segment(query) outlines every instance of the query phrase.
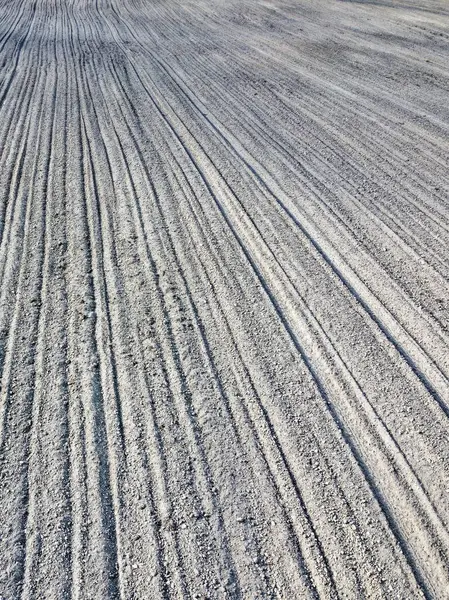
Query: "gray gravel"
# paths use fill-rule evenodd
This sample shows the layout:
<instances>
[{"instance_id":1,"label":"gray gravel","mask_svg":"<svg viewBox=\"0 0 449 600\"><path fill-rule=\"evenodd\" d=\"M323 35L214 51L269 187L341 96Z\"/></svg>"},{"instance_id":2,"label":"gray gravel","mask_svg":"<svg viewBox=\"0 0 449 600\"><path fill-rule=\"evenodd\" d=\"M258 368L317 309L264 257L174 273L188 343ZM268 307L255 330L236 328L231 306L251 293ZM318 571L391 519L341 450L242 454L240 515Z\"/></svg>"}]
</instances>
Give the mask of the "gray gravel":
<instances>
[{"instance_id":1,"label":"gray gravel","mask_svg":"<svg viewBox=\"0 0 449 600\"><path fill-rule=\"evenodd\" d=\"M449 4L444 0L194 0L0 0L0 600L123 599L393 599L449 599L449 199Z\"/></svg>"}]
</instances>

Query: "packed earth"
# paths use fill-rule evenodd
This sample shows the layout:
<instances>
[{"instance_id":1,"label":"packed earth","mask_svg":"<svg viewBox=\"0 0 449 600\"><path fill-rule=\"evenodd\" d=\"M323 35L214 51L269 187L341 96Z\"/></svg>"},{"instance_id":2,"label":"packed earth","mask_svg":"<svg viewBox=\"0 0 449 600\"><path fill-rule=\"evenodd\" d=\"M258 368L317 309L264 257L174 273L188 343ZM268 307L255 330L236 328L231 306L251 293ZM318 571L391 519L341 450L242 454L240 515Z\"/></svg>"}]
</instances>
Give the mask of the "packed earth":
<instances>
[{"instance_id":1,"label":"packed earth","mask_svg":"<svg viewBox=\"0 0 449 600\"><path fill-rule=\"evenodd\" d=\"M449 599L449 2L439 0L0 0L0 600L314 599Z\"/></svg>"}]
</instances>

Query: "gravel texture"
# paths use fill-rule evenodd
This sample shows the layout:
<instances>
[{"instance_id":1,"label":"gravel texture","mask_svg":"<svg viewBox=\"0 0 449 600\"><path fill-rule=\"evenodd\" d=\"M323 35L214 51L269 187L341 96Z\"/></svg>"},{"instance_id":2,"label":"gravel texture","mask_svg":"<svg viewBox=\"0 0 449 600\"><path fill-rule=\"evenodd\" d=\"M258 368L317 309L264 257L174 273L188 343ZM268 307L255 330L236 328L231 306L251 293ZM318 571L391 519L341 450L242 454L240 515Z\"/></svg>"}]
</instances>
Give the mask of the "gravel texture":
<instances>
[{"instance_id":1,"label":"gravel texture","mask_svg":"<svg viewBox=\"0 0 449 600\"><path fill-rule=\"evenodd\" d=\"M0 0L0 600L167 599L449 599L449 4L444 0Z\"/></svg>"}]
</instances>

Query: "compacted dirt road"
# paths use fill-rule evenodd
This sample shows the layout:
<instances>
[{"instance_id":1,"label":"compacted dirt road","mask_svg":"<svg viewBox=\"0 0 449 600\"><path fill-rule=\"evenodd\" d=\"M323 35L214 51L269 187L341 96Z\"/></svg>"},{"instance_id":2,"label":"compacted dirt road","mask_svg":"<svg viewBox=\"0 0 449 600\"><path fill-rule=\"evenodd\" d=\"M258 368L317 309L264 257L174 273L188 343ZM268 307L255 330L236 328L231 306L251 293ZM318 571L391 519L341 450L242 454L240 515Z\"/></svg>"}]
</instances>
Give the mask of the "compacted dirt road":
<instances>
[{"instance_id":1,"label":"compacted dirt road","mask_svg":"<svg viewBox=\"0 0 449 600\"><path fill-rule=\"evenodd\" d=\"M1 600L237 598L449 599L449 178L449 4L436 0L0 0L0 596Z\"/></svg>"}]
</instances>

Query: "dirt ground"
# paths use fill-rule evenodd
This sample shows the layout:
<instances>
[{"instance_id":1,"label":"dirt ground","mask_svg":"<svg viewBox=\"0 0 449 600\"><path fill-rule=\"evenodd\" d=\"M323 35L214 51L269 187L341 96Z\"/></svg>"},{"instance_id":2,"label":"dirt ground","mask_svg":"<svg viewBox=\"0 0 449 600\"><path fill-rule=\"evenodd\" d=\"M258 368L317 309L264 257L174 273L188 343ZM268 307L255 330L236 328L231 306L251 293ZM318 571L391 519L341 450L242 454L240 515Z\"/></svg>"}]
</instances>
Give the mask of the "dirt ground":
<instances>
[{"instance_id":1,"label":"dirt ground","mask_svg":"<svg viewBox=\"0 0 449 600\"><path fill-rule=\"evenodd\" d=\"M449 4L443 0L0 0L0 600L169 599L448 599L449 590Z\"/></svg>"}]
</instances>

